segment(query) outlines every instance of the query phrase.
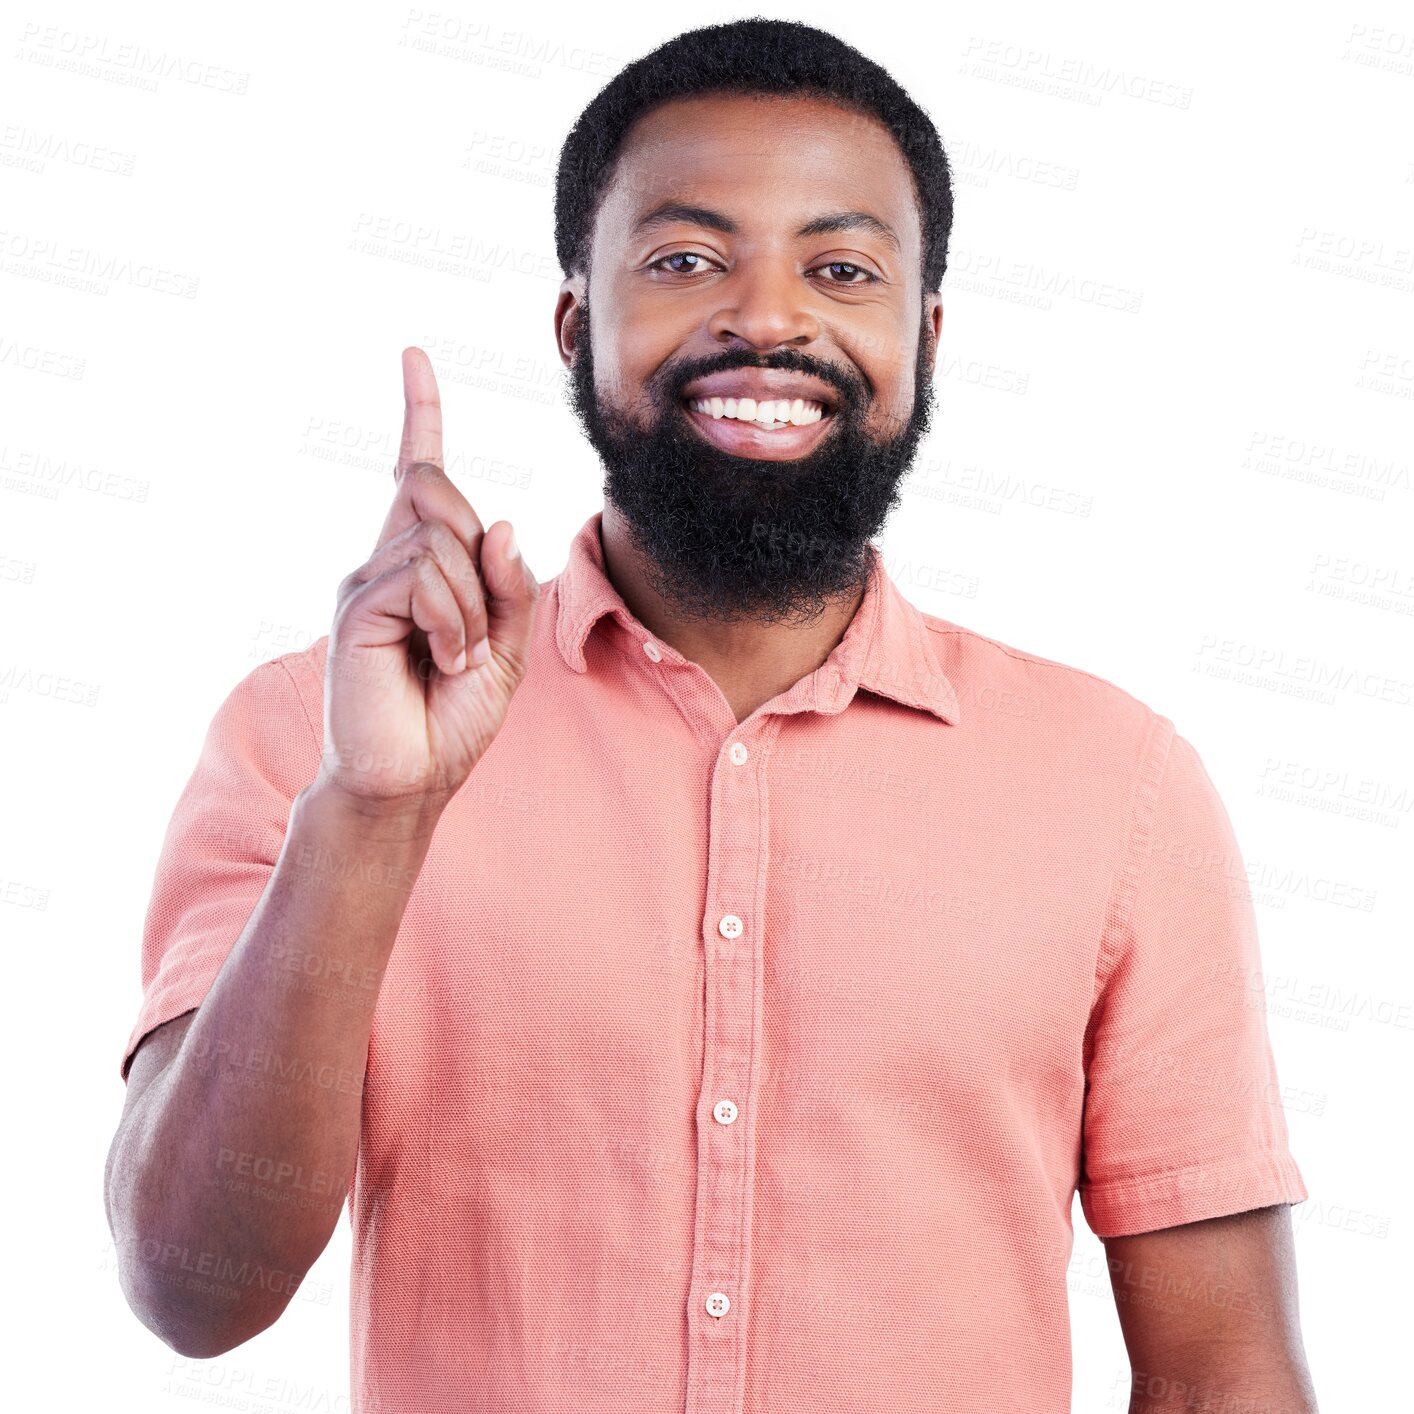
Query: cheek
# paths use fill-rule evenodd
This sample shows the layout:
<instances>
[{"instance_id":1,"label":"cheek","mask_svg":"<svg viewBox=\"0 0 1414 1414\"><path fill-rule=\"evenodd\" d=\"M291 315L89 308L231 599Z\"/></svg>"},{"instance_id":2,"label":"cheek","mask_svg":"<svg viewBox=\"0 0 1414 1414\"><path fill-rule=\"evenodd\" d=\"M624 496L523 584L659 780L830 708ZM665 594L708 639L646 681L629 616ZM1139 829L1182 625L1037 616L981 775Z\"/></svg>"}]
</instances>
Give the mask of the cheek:
<instances>
[{"instance_id":1,"label":"cheek","mask_svg":"<svg viewBox=\"0 0 1414 1414\"><path fill-rule=\"evenodd\" d=\"M913 365L911 361L891 361L883 364L875 363L865 370L873 385L873 398L867 419L868 428L875 433L890 432L910 417L915 393Z\"/></svg>"},{"instance_id":2,"label":"cheek","mask_svg":"<svg viewBox=\"0 0 1414 1414\"><path fill-rule=\"evenodd\" d=\"M635 378L632 349L626 349L612 330L605 335L602 323L595 326L594 361L595 391L599 398L618 408L626 408L634 402L636 390L641 386L641 380Z\"/></svg>"},{"instance_id":3,"label":"cheek","mask_svg":"<svg viewBox=\"0 0 1414 1414\"><path fill-rule=\"evenodd\" d=\"M644 387L644 380L652 371L651 367L632 362L633 355L620 349L610 361L608 369L598 363L597 349L595 374L596 394L601 403L611 407L642 430L647 431L656 418L657 410L651 405Z\"/></svg>"},{"instance_id":4,"label":"cheek","mask_svg":"<svg viewBox=\"0 0 1414 1414\"><path fill-rule=\"evenodd\" d=\"M868 328L855 331L851 338L840 338L840 347L869 381L872 391L868 419L873 426L908 416L914 400L918 329L916 323L906 327L890 312Z\"/></svg>"},{"instance_id":5,"label":"cheek","mask_svg":"<svg viewBox=\"0 0 1414 1414\"><path fill-rule=\"evenodd\" d=\"M645 410L648 406L644 385L673 354L680 341L675 341L673 331L659 327L659 323L645 318L642 313L619 302L610 311L606 300L603 313L596 303L593 330L593 348L596 388L599 395L619 408Z\"/></svg>"},{"instance_id":6,"label":"cheek","mask_svg":"<svg viewBox=\"0 0 1414 1414\"><path fill-rule=\"evenodd\" d=\"M595 291L602 297L594 306L606 344L613 343L619 347L621 360L637 358L640 362L650 362L654 348L669 350L691 332L693 315L688 301L664 301L661 290L645 284L637 272L621 271Z\"/></svg>"}]
</instances>

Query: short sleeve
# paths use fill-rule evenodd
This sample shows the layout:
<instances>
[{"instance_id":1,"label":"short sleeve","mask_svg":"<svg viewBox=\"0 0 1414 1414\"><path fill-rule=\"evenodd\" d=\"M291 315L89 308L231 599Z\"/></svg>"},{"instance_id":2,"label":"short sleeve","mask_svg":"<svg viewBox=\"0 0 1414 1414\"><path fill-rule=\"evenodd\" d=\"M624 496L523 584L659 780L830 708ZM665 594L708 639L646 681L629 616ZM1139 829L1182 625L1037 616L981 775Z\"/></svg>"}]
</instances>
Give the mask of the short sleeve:
<instances>
[{"instance_id":1,"label":"short sleeve","mask_svg":"<svg viewBox=\"0 0 1414 1414\"><path fill-rule=\"evenodd\" d=\"M1128 1235L1277 1204L1300 1202L1308 1196L1291 1153L1265 1018L1257 928L1247 875L1228 815L1194 747L1163 717L1155 715L1143 759L1123 858L1116 873L1100 954L1095 997L1086 1036L1086 1083L1079 1192L1086 1221L1099 1237Z\"/></svg>"},{"instance_id":2,"label":"short sleeve","mask_svg":"<svg viewBox=\"0 0 1414 1414\"><path fill-rule=\"evenodd\" d=\"M144 999L123 1053L119 1072L125 1081L133 1052L147 1031L200 1005L259 902L281 852L294 799L316 777L322 748L299 687L286 662L277 658L255 668L229 692L210 724L196 765L178 800L161 847L144 927L141 964Z\"/></svg>"}]
</instances>

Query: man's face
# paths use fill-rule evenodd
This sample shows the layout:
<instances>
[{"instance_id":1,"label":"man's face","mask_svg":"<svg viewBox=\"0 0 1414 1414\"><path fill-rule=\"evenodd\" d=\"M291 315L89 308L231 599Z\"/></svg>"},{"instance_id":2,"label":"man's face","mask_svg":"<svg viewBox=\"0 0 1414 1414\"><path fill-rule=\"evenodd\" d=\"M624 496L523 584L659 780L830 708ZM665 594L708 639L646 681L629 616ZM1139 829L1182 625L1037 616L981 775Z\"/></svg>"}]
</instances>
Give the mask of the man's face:
<instances>
[{"instance_id":1,"label":"man's face","mask_svg":"<svg viewBox=\"0 0 1414 1414\"><path fill-rule=\"evenodd\" d=\"M922 300L920 228L907 164L882 125L818 100L711 96L673 101L646 114L630 132L595 226L589 282L566 280L556 316L562 352L570 364L574 410L606 468L605 495L622 519L655 589L683 616L710 620L801 621L864 584L869 542L883 526L930 419L934 398L931 377L942 310L936 293ZM799 230L841 212L867 213L896 237L864 221L801 236ZM793 424L773 430L761 425L762 403L791 400ZM689 208L646 224L643 219L668 204Z\"/></svg>"}]
</instances>

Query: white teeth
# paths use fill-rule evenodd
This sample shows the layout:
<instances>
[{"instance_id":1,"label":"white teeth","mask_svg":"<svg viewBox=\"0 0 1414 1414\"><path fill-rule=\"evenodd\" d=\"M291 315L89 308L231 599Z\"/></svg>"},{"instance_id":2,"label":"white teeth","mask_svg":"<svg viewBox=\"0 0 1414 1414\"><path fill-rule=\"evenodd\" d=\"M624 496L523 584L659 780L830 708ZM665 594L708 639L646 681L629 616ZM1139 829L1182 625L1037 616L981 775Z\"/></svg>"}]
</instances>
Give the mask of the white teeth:
<instances>
[{"instance_id":1,"label":"white teeth","mask_svg":"<svg viewBox=\"0 0 1414 1414\"><path fill-rule=\"evenodd\" d=\"M726 418L750 422L769 429L790 425L803 426L819 421L824 412L823 406L816 402L800 398L763 400L712 397L691 399L689 405L693 410L708 414L717 419Z\"/></svg>"}]
</instances>

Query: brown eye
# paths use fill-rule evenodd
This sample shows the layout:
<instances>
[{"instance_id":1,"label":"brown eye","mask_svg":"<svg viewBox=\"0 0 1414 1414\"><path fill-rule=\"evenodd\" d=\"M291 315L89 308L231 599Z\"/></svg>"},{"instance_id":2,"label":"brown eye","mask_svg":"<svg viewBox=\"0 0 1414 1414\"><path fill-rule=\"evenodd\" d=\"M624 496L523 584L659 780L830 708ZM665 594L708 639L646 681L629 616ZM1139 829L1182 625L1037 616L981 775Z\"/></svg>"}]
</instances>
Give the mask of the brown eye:
<instances>
[{"instance_id":1,"label":"brown eye","mask_svg":"<svg viewBox=\"0 0 1414 1414\"><path fill-rule=\"evenodd\" d=\"M832 280L829 282L849 285L858 284L865 284L877 281L878 277L863 267L849 262L831 262L819 268L824 269L851 271L866 277L862 280Z\"/></svg>"},{"instance_id":2,"label":"brown eye","mask_svg":"<svg viewBox=\"0 0 1414 1414\"><path fill-rule=\"evenodd\" d=\"M672 253L662 257L651 263L647 268L651 270L663 268L669 261L693 260L702 262L706 258L699 253L690 251ZM699 273L698 269L674 269L665 271L664 273L693 275Z\"/></svg>"}]
</instances>

